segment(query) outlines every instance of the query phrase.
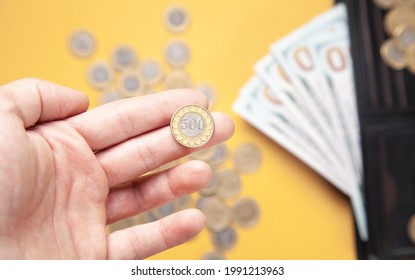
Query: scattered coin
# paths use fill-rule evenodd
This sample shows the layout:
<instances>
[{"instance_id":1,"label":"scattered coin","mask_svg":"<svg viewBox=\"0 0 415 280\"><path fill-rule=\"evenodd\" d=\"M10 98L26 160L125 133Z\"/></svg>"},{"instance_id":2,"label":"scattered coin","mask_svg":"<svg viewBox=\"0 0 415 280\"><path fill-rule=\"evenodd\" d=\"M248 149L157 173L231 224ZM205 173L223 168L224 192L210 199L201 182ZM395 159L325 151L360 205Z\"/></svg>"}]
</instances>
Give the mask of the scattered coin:
<instances>
[{"instance_id":1,"label":"scattered coin","mask_svg":"<svg viewBox=\"0 0 415 280\"><path fill-rule=\"evenodd\" d=\"M229 249L235 246L238 238L237 233L234 228L230 227L228 227L223 230L219 232L213 233L212 237L212 241L215 247L216 247L220 250L224 250Z\"/></svg>"},{"instance_id":2,"label":"scattered coin","mask_svg":"<svg viewBox=\"0 0 415 280\"><path fill-rule=\"evenodd\" d=\"M214 105L216 101L216 93L212 86L204 83L203 84L199 84L197 87L197 89L203 93L206 97L208 100L209 108L212 108Z\"/></svg>"},{"instance_id":3,"label":"scattered coin","mask_svg":"<svg viewBox=\"0 0 415 280\"><path fill-rule=\"evenodd\" d=\"M255 144L251 143L246 143L239 145L235 151L234 156L234 162L235 166L240 172L249 173L256 171L260 166L261 164L262 159L261 154L258 148Z\"/></svg>"},{"instance_id":4,"label":"scattered coin","mask_svg":"<svg viewBox=\"0 0 415 280\"><path fill-rule=\"evenodd\" d=\"M145 88L145 83L141 77L137 72L126 72L120 77L119 84L119 90L120 94L124 97L132 97L140 95L144 92Z\"/></svg>"},{"instance_id":5,"label":"scattered coin","mask_svg":"<svg viewBox=\"0 0 415 280\"><path fill-rule=\"evenodd\" d=\"M183 7L177 6L171 6L173 7L169 7L164 16L164 21L165 25L169 31L176 33L178 32L182 32L188 28L189 26L189 16L187 12Z\"/></svg>"},{"instance_id":6,"label":"scattered coin","mask_svg":"<svg viewBox=\"0 0 415 280\"><path fill-rule=\"evenodd\" d=\"M411 242L415 244L415 214L412 214L409 219L407 223L407 230L408 236L411 241Z\"/></svg>"},{"instance_id":7,"label":"scattered coin","mask_svg":"<svg viewBox=\"0 0 415 280\"><path fill-rule=\"evenodd\" d=\"M171 41L167 46L165 50L165 56L166 60L170 66L174 68L181 67L188 63L188 62L190 58L190 51L188 47L184 42L180 41Z\"/></svg>"},{"instance_id":8,"label":"scattered coin","mask_svg":"<svg viewBox=\"0 0 415 280\"><path fill-rule=\"evenodd\" d=\"M94 87L99 89L103 89L107 87L112 83L113 77L113 73L111 69L107 63L99 61L100 62L96 62L91 65L88 71L88 81L90 85Z\"/></svg>"},{"instance_id":9,"label":"scattered coin","mask_svg":"<svg viewBox=\"0 0 415 280\"><path fill-rule=\"evenodd\" d=\"M384 28L386 32L390 35L393 34L393 30L400 25L405 24L406 24L413 27L415 25L414 10L411 8L409 8L401 6L397 6L389 11L385 16L384 21Z\"/></svg>"},{"instance_id":10,"label":"scattered coin","mask_svg":"<svg viewBox=\"0 0 415 280\"><path fill-rule=\"evenodd\" d=\"M191 88L193 87L192 80L189 75L185 72L180 70L174 70L174 71L169 72L164 81L164 88L167 90L171 89L186 88Z\"/></svg>"},{"instance_id":11,"label":"scattered coin","mask_svg":"<svg viewBox=\"0 0 415 280\"><path fill-rule=\"evenodd\" d=\"M407 65L407 58L405 53L399 46L395 38L385 40L382 44L380 51L381 56L384 62L390 67L395 70L400 70L404 69Z\"/></svg>"},{"instance_id":12,"label":"scattered coin","mask_svg":"<svg viewBox=\"0 0 415 280\"><path fill-rule=\"evenodd\" d=\"M152 85L156 84L160 82L163 76L162 71L162 69L159 63L154 60L149 59L144 61L143 60L141 67L141 75L146 82L150 85Z\"/></svg>"},{"instance_id":13,"label":"scattered coin","mask_svg":"<svg viewBox=\"0 0 415 280\"><path fill-rule=\"evenodd\" d=\"M226 144L222 143L221 143L212 147L214 152L213 157L208 163L212 166L217 166L225 162L227 158L228 154L228 150Z\"/></svg>"},{"instance_id":14,"label":"scattered coin","mask_svg":"<svg viewBox=\"0 0 415 280\"><path fill-rule=\"evenodd\" d=\"M212 170L212 175L209 182L207 186L199 191L199 194L202 196L210 196L215 195L218 191L218 173L214 170Z\"/></svg>"},{"instance_id":15,"label":"scattered coin","mask_svg":"<svg viewBox=\"0 0 415 280\"><path fill-rule=\"evenodd\" d=\"M404 24L395 28L393 32L393 37L395 37L398 45L404 51L408 50L409 48L415 44L415 28L409 26L405 24ZM415 12L414 15L415 17Z\"/></svg>"},{"instance_id":16,"label":"scattered coin","mask_svg":"<svg viewBox=\"0 0 415 280\"><path fill-rule=\"evenodd\" d=\"M215 198L211 198L205 202L204 209L204 213L206 217L206 222L207 228L213 232L219 232L231 225L232 219L232 213L228 206L222 200Z\"/></svg>"},{"instance_id":17,"label":"scattered coin","mask_svg":"<svg viewBox=\"0 0 415 280\"><path fill-rule=\"evenodd\" d=\"M206 109L201 106L194 104L186 105L178 109L174 114L171 119L170 127L173 136L181 145L189 147L198 147L202 146L208 142L212 136L214 131L214 121L210 113Z\"/></svg>"},{"instance_id":18,"label":"scattered coin","mask_svg":"<svg viewBox=\"0 0 415 280\"><path fill-rule=\"evenodd\" d=\"M69 41L69 46L72 53L73 54L78 57L87 57L91 55L95 49L96 44L94 36L89 32L84 30L80 31L78 31L72 34Z\"/></svg>"},{"instance_id":19,"label":"scattered coin","mask_svg":"<svg viewBox=\"0 0 415 280\"><path fill-rule=\"evenodd\" d=\"M121 71L134 69L137 65L138 63L138 59L137 55L135 51L132 47L125 45L117 47L114 51L113 51L111 59L112 59L112 64L115 70Z\"/></svg>"},{"instance_id":20,"label":"scattered coin","mask_svg":"<svg viewBox=\"0 0 415 280\"><path fill-rule=\"evenodd\" d=\"M220 172L219 181L221 182L217 185L219 185L218 192L217 191L218 196L224 199L235 197L241 190L241 180L239 174L235 171L231 169L226 169L221 171Z\"/></svg>"},{"instance_id":21,"label":"scattered coin","mask_svg":"<svg viewBox=\"0 0 415 280\"><path fill-rule=\"evenodd\" d=\"M226 260L225 256L221 253L214 251L210 252L209 252L204 255L203 255L202 259L205 260Z\"/></svg>"},{"instance_id":22,"label":"scattered coin","mask_svg":"<svg viewBox=\"0 0 415 280\"><path fill-rule=\"evenodd\" d=\"M250 227L257 223L258 222L260 213L259 212L259 208L256 202L253 200L249 198L242 198L235 202L232 209L235 220L237 224L243 227Z\"/></svg>"}]
</instances>

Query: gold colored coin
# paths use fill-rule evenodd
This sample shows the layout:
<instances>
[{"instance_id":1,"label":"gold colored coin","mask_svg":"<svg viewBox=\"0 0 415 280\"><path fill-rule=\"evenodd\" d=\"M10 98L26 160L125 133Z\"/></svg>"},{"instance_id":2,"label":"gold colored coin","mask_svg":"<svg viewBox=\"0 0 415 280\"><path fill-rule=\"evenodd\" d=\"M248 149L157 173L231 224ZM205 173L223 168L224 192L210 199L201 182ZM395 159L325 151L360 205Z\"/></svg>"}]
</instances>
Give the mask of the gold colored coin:
<instances>
[{"instance_id":1,"label":"gold colored coin","mask_svg":"<svg viewBox=\"0 0 415 280\"><path fill-rule=\"evenodd\" d=\"M410 26L406 24L402 24L394 29L393 32L393 37L395 37L397 43L401 49L405 51L409 49L411 46L415 45L415 28ZM414 15L415 17L415 12Z\"/></svg>"},{"instance_id":2,"label":"gold colored coin","mask_svg":"<svg viewBox=\"0 0 415 280\"><path fill-rule=\"evenodd\" d=\"M250 227L254 225L258 222L260 214L259 208L256 202L253 200L249 198L243 198L235 202L232 209L235 220L240 226L245 227Z\"/></svg>"},{"instance_id":3,"label":"gold colored coin","mask_svg":"<svg viewBox=\"0 0 415 280\"><path fill-rule=\"evenodd\" d=\"M204 206L203 211L206 217L206 222L207 228L213 232L219 232L230 226L232 219L232 213L228 206L223 201L216 198L211 198L206 201Z\"/></svg>"},{"instance_id":4,"label":"gold colored coin","mask_svg":"<svg viewBox=\"0 0 415 280\"><path fill-rule=\"evenodd\" d=\"M225 162L227 158L228 152L227 146L223 143L219 143L221 144L218 144L213 147L214 151L214 155L210 162L208 163L212 166L217 166Z\"/></svg>"},{"instance_id":5,"label":"gold colored coin","mask_svg":"<svg viewBox=\"0 0 415 280\"><path fill-rule=\"evenodd\" d=\"M390 35L392 35L394 29L400 25L405 24L410 25L408 26L414 27L415 25L414 9L412 7L402 6L396 6L396 7L390 10L386 15L384 19L384 27L386 32Z\"/></svg>"},{"instance_id":6,"label":"gold colored coin","mask_svg":"<svg viewBox=\"0 0 415 280\"><path fill-rule=\"evenodd\" d=\"M218 184L219 186L217 194L222 198L225 199L235 197L241 190L242 182L241 184L241 179L239 175L236 171L230 169L226 169L219 172L220 175Z\"/></svg>"},{"instance_id":7,"label":"gold colored coin","mask_svg":"<svg viewBox=\"0 0 415 280\"><path fill-rule=\"evenodd\" d=\"M409 219L407 223L407 230L408 236L411 241L411 242L415 244L415 214L412 214Z\"/></svg>"},{"instance_id":8,"label":"gold colored coin","mask_svg":"<svg viewBox=\"0 0 415 280\"><path fill-rule=\"evenodd\" d=\"M260 166L262 161L262 157L258 147L252 143L245 143L238 146L234 153L234 163L236 167L240 172L249 173L256 171Z\"/></svg>"},{"instance_id":9,"label":"gold colored coin","mask_svg":"<svg viewBox=\"0 0 415 280\"><path fill-rule=\"evenodd\" d=\"M212 116L206 109L199 105L193 104L189 105L186 105L178 109L172 116L170 126L171 132L175 140L184 146L189 147L199 147L205 145L211 138L213 134L214 130L214 121Z\"/></svg>"},{"instance_id":10,"label":"gold colored coin","mask_svg":"<svg viewBox=\"0 0 415 280\"><path fill-rule=\"evenodd\" d=\"M146 85L143 79L137 72L133 71L129 71L124 73L123 73L119 80L118 87L120 94L124 97L129 98L127 97L132 97L140 95L142 95L145 90L146 86Z\"/></svg>"},{"instance_id":11,"label":"gold colored coin","mask_svg":"<svg viewBox=\"0 0 415 280\"><path fill-rule=\"evenodd\" d=\"M174 70L169 73L166 77L164 81L164 87L166 90L182 88L192 88L193 86L191 77L185 72L180 70Z\"/></svg>"},{"instance_id":12,"label":"gold colored coin","mask_svg":"<svg viewBox=\"0 0 415 280\"><path fill-rule=\"evenodd\" d=\"M395 70L400 70L404 69L407 65L407 56L405 52L400 48L396 40L397 39L389 39L385 41L382 44L380 51L381 56L386 65L390 67Z\"/></svg>"},{"instance_id":13,"label":"gold colored coin","mask_svg":"<svg viewBox=\"0 0 415 280\"><path fill-rule=\"evenodd\" d=\"M407 52L408 66L408 70L413 74L415 74L415 45L411 47L410 47Z\"/></svg>"},{"instance_id":14,"label":"gold colored coin","mask_svg":"<svg viewBox=\"0 0 415 280\"><path fill-rule=\"evenodd\" d=\"M143 61L141 67L140 72L141 70L141 77L145 80L147 84L152 85L158 84L162 79L163 77L163 73L161 65L156 61L151 59L150 59Z\"/></svg>"},{"instance_id":15,"label":"gold colored coin","mask_svg":"<svg viewBox=\"0 0 415 280\"><path fill-rule=\"evenodd\" d=\"M175 41L170 42L165 49L165 58L169 65L174 68L181 67L188 63L190 59L190 51L186 43L182 42L184 41L175 40Z\"/></svg>"},{"instance_id":16,"label":"gold colored coin","mask_svg":"<svg viewBox=\"0 0 415 280\"><path fill-rule=\"evenodd\" d=\"M164 22L167 29L172 32L176 33L185 31L189 26L189 22L190 22L188 13L187 12L183 7L177 6L170 6L165 13L164 18Z\"/></svg>"}]
</instances>

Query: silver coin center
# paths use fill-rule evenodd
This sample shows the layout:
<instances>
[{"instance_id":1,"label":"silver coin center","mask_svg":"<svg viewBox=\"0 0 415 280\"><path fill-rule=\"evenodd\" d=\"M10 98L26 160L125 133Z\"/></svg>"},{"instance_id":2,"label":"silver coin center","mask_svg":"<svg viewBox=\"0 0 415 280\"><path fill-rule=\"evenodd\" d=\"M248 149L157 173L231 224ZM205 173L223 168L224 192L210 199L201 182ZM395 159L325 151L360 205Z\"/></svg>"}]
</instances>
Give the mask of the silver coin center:
<instances>
[{"instance_id":1,"label":"silver coin center","mask_svg":"<svg viewBox=\"0 0 415 280\"><path fill-rule=\"evenodd\" d=\"M183 24L185 21L186 17L183 11L179 10L174 10L170 15L169 20L171 24L175 26L179 26Z\"/></svg>"},{"instance_id":2,"label":"silver coin center","mask_svg":"<svg viewBox=\"0 0 415 280\"><path fill-rule=\"evenodd\" d=\"M93 80L97 81L98 82L104 82L108 80L109 80L110 75L108 71L105 67L95 67L92 72L92 76Z\"/></svg>"},{"instance_id":3,"label":"silver coin center","mask_svg":"<svg viewBox=\"0 0 415 280\"><path fill-rule=\"evenodd\" d=\"M203 117L200 114L192 112L190 112L183 115L180 120L179 127L180 131L187 137L191 138L195 138L199 136L203 131L205 127L205 121Z\"/></svg>"},{"instance_id":4,"label":"silver coin center","mask_svg":"<svg viewBox=\"0 0 415 280\"><path fill-rule=\"evenodd\" d=\"M134 64L135 60L135 55L132 50L125 48L121 48L123 49L119 49L116 53L115 58L118 64L118 65L126 67L128 66L132 66Z\"/></svg>"},{"instance_id":5,"label":"silver coin center","mask_svg":"<svg viewBox=\"0 0 415 280\"><path fill-rule=\"evenodd\" d=\"M132 92L137 91L140 86L140 82L138 78L134 76L129 76L125 78L123 84L124 84L124 88L129 91Z\"/></svg>"}]
</instances>

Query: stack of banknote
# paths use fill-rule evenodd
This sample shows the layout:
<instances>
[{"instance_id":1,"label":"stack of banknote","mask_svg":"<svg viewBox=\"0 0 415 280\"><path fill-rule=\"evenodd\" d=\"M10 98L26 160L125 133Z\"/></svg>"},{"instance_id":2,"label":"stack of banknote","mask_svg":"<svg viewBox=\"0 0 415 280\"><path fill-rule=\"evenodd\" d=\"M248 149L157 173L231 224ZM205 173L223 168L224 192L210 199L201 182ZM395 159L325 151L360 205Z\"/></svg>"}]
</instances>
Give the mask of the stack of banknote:
<instances>
[{"instance_id":1,"label":"stack of banknote","mask_svg":"<svg viewBox=\"0 0 415 280\"><path fill-rule=\"evenodd\" d=\"M362 162L359 127L348 29L347 10L345 4L337 4L327 11L317 16L304 25L272 44L267 54L254 65L255 74L242 88L233 108L236 113L308 165L350 198L359 234L362 240L367 240L368 236L362 184Z\"/></svg>"}]
</instances>

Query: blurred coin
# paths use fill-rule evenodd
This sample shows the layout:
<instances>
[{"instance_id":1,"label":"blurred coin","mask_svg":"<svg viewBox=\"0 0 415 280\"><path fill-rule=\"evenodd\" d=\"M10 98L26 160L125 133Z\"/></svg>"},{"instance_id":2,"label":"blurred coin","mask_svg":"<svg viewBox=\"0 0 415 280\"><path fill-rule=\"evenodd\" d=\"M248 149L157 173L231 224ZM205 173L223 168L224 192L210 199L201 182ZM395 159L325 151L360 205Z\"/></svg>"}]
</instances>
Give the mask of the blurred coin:
<instances>
[{"instance_id":1,"label":"blurred coin","mask_svg":"<svg viewBox=\"0 0 415 280\"><path fill-rule=\"evenodd\" d=\"M394 5L396 4L396 0L373 0L374 3L380 8L385 9L389 9Z\"/></svg>"},{"instance_id":2,"label":"blurred coin","mask_svg":"<svg viewBox=\"0 0 415 280\"><path fill-rule=\"evenodd\" d=\"M94 87L99 89L103 89L107 87L112 83L113 79L113 73L111 69L108 64L102 61L99 61L94 63L89 67L87 77L89 84Z\"/></svg>"},{"instance_id":3,"label":"blurred coin","mask_svg":"<svg viewBox=\"0 0 415 280\"><path fill-rule=\"evenodd\" d=\"M208 100L209 108L212 108L216 101L216 91L210 85L206 84L202 83L204 84L199 84L197 87L197 89L203 93L207 98Z\"/></svg>"},{"instance_id":4,"label":"blurred coin","mask_svg":"<svg viewBox=\"0 0 415 280\"><path fill-rule=\"evenodd\" d=\"M407 55L408 63L408 70L413 74L415 74L415 45L408 49Z\"/></svg>"},{"instance_id":5,"label":"blurred coin","mask_svg":"<svg viewBox=\"0 0 415 280\"><path fill-rule=\"evenodd\" d=\"M222 254L218 252L214 251L210 252L209 252L203 255L202 259L205 260L226 260L225 256Z\"/></svg>"},{"instance_id":6,"label":"blurred coin","mask_svg":"<svg viewBox=\"0 0 415 280\"><path fill-rule=\"evenodd\" d=\"M236 149L234 153L234 163L236 167L240 172L249 173L256 171L260 167L262 159L259 149L255 144L251 143L244 143L239 145Z\"/></svg>"},{"instance_id":7,"label":"blurred coin","mask_svg":"<svg viewBox=\"0 0 415 280\"><path fill-rule=\"evenodd\" d=\"M218 179L219 179L216 171L214 170L212 170L212 174L208 184L206 187L198 191L201 196L210 196L215 195L218 191Z\"/></svg>"},{"instance_id":8,"label":"blurred coin","mask_svg":"<svg viewBox=\"0 0 415 280\"><path fill-rule=\"evenodd\" d=\"M188 63L188 62L190 58L190 51L188 47L184 42L180 41L171 41L167 46L165 50L165 56L166 60L170 66L174 68L177 67L181 67Z\"/></svg>"},{"instance_id":9,"label":"blurred coin","mask_svg":"<svg viewBox=\"0 0 415 280\"><path fill-rule=\"evenodd\" d=\"M237 233L232 227L228 227L223 230L219 232L213 233L212 237L212 241L215 247L216 247L220 250L224 250L229 249L235 246L238 238Z\"/></svg>"},{"instance_id":10,"label":"blurred coin","mask_svg":"<svg viewBox=\"0 0 415 280\"><path fill-rule=\"evenodd\" d=\"M409 49L409 47L410 47L415 44L415 28L409 26L405 24L402 24L394 29L393 32L393 36L395 37L398 44L401 49L405 51ZM414 11L414 15L415 17L415 13Z\"/></svg>"},{"instance_id":11,"label":"blurred coin","mask_svg":"<svg viewBox=\"0 0 415 280\"><path fill-rule=\"evenodd\" d=\"M176 210L175 203L171 202L160 206L154 210L154 212L155 216L159 219L163 218L176 212Z\"/></svg>"},{"instance_id":12,"label":"blurred coin","mask_svg":"<svg viewBox=\"0 0 415 280\"><path fill-rule=\"evenodd\" d=\"M199 160L203 161L207 163L211 162L214 159L215 155L215 146L207 148L198 151L189 155L190 158L192 159Z\"/></svg>"},{"instance_id":13,"label":"blurred coin","mask_svg":"<svg viewBox=\"0 0 415 280\"><path fill-rule=\"evenodd\" d=\"M73 33L70 38L69 42L69 46L71 51L73 55L80 57L87 57L91 55L95 49L96 45L94 36L90 33L90 32L82 30L84 31L78 31Z\"/></svg>"},{"instance_id":14,"label":"blurred coin","mask_svg":"<svg viewBox=\"0 0 415 280\"><path fill-rule=\"evenodd\" d=\"M407 57L405 53L399 46L396 40L397 39L389 39L385 41L384 41L381 46L380 51L381 56L386 65L390 67L395 70L400 70L404 69L407 65Z\"/></svg>"},{"instance_id":15,"label":"blurred coin","mask_svg":"<svg viewBox=\"0 0 415 280\"><path fill-rule=\"evenodd\" d=\"M233 213L235 220L240 226L244 227L248 227L252 226L258 222L260 213L259 208L256 202L253 200L249 198L242 198L235 202L235 203L232 208Z\"/></svg>"},{"instance_id":16,"label":"blurred coin","mask_svg":"<svg viewBox=\"0 0 415 280\"><path fill-rule=\"evenodd\" d=\"M111 224L107 226L107 229L108 233L111 233L116 231L125 229L131 226L133 226L132 221L131 219L127 218L120 220Z\"/></svg>"},{"instance_id":17,"label":"blurred coin","mask_svg":"<svg viewBox=\"0 0 415 280\"><path fill-rule=\"evenodd\" d=\"M220 176L219 175L220 181L217 195L224 199L235 197L241 190L241 180L239 174L235 171L230 169L226 169L219 172Z\"/></svg>"},{"instance_id":18,"label":"blurred coin","mask_svg":"<svg viewBox=\"0 0 415 280\"><path fill-rule=\"evenodd\" d=\"M415 214L412 214L409 219L407 223L407 230L408 236L411 241L411 242L415 244Z\"/></svg>"},{"instance_id":19,"label":"blurred coin","mask_svg":"<svg viewBox=\"0 0 415 280\"><path fill-rule=\"evenodd\" d=\"M191 197L190 195L186 195L186 196L181 197L174 201L176 212L181 210L189 208L191 201Z\"/></svg>"},{"instance_id":20,"label":"blurred coin","mask_svg":"<svg viewBox=\"0 0 415 280\"><path fill-rule=\"evenodd\" d=\"M405 6L397 6L389 11L385 16L384 21L384 27L386 32L390 35L392 34L394 29L400 25L402 24L406 24L409 26L414 27L415 25L414 9L413 8L409 8Z\"/></svg>"},{"instance_id":21,"label":"blurred coin","mask_svg":"<svg viewBox=\"0 0 415 280\"><path fill-rule=\"evenodd\" d=\"M182 88L191 88L193 87L191 78L190 77L186 72L179 70L174 70L167 74L167 75L164 81L164 87L166 90Z\"/></svg>"},{"instance_id":22,"label":"blurred coin","mask_svg":"<svg viewBox=\"0 0 415 280\"><path fill-rule=\"evenodd\" d=\"M187 12L183 7L177 6L172 6L167 9L167 10L164 16L164 21L165 25L169 31L174 32L181 32L185 30L189 27L189 16Z\"/></svg>"},{"instance_id":23,"label":"blurred coin","mask_svg":"<svg viewBox=\"0 0 415 280\"><path fill-rule=\"evenodd\" d=\"M146 82L151 85L158 84L161 80L163 75L162 70L162 69L159 63L154 60L148 60L142 61L141 68L141 75Z\"/></svg>"},{"instance_id":24,"label":"blurred coin","mask_svg":"<svg viewBox=\"0 0 415 280\"><path fill-rule=\"evenodd\" d=\"M219 232L231 225L232 219L232 213L228 206L222 201L216 198L211 198L207 200L204 206L204 213L206 217L206 222L207 228L213 232Z\"/></svg>"},{"instance_id":25,"label":"blurred coin","mask_svg":"<svg viewBox=\"0 0 415 280\"><path fill-rule=\"evenodd\" d=\"M145 83L142 78L137 72L134 72L130 71L132 72L127 72L123 73L119 80L118 86L120 94L124 97L132 97L140 95L144 92L145 88Z\"/></svg>"},{"instance_id":26,"label":"blurred coin","mask_svg":"<svg viewBox=\"0 0 415 280\"><path fill-rule=\"evenodd\" d=\"M109 103L115 101L122 99L121 98L118 92L114 89L111 89L107 90L101 94L101 102L99 103L104 104Z\"/></svg>"},{"instance_id":27,"label":"blurred coin","mask_svg":"<svg viewBox=\"0 0 415 280\"><path fill-rule=\"evenodd\" d=\"M199 105L192 104L190 105L186 105L178 109L172 116L170 126L172 134L176 141L180 143L181 145L189 147L198 147L202 146L208 142L212 136L214 131L214 121L210 113L206 109Z\"/></svg>"},{"instance_id":28,"label":"blurred coin","mask_svg":"<svg viewBox=\"0 0 415 280\"><path fill-rule=\"evenodd\" d=\"M135 51L132 47L124 45L118 47L113 51L111 59L114 69L119 71L128 70L134 69L137 65L138 63L138 59L137 55Z\"/></svg>"},{"instance_id":29,"label":"blurred coin","mask_svg":"<svg viewBox=\"0 0 415 280\"><path fill-rule=\"evenodd\" d=\"M214 152L213 158L210 160L209 164L214 167L219 165L225 162L227 158L228 154L228 150L226 145L227 144L221 143L212 147Z\"/></svg>"},{"instance_id":30,"label":"blurred coin","mask_svg":"<svg viewBox=\"0 0 415 280\"><path fill-rule=\"evenodd\" d=\"M203 212L207 201L209 200L208 197L202 197L204 196L200 197L199 197L196 202L195 207L197 209L201 210Z\"/></svg>"}]
</instances>

